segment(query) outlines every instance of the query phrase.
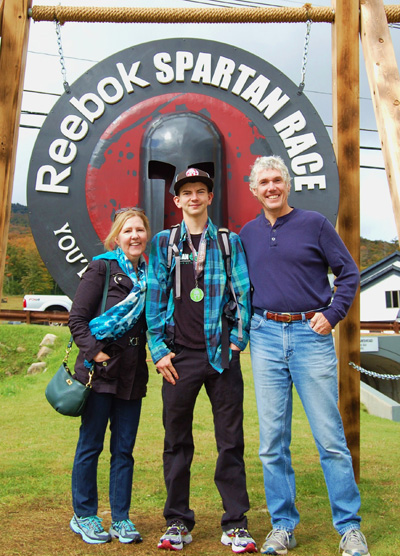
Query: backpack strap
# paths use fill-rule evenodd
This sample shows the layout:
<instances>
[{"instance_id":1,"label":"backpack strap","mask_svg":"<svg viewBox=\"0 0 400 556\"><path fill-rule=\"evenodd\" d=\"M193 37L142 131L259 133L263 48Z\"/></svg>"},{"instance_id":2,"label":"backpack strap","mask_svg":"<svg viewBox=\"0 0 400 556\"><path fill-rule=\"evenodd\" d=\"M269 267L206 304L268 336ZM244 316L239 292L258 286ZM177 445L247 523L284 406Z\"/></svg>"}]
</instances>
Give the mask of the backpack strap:
<instances>
[{"instance_id":1,"label":"backpack strap","mask_svg":"<svg viewBox=\"0 0 400 556\"><path fill-rule=\"evenodd\" d=\"M181 276L180 259L180 255L179 250L177 246L179 242L179 234L180 224L177 224L171 227L170 234L168 242L167 259L167 268L169 272L172 264L172 257L175 257L176 264L175 269L175 298L180 300L181 296Z\"/></svg>"},{"instance_id":2,"label":"backpack strap","mask_svg":"<svg viewBox=\"0 0 400 556\"><path fill-rule=\"evenodd\" d=\"M218 242L223 256L225 268L226 273L228 280L231 280L231 247L229 237L229 230L226 228L218 228Z\"/></svg>"}]
</instances>

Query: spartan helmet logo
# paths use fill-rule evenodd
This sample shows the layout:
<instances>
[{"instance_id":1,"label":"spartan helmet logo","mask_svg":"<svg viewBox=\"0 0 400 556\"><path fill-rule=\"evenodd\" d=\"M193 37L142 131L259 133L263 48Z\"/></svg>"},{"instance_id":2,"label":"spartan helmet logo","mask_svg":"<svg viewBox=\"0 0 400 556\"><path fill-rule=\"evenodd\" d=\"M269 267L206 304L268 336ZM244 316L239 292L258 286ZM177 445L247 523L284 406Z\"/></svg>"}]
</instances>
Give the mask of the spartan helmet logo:
<instances>
[{"instance_id":1,"label":"spartan helmet logo","mask_svg":"<svg viewBox=\"0 0 400 556\"><path fill-rule=\"evenodd\" d=\"M207 172L214 181L214 198L209 210L209 215L216 226L227 225L226 218L226 183L224 159L224 146L223 137L213 122L201 114L189 111L163 115L150 123L143 136L141 147L141 154L139 204L145 209L151 223L152 233L156 233L162 229L167 228L181 220L181 214L176 212L176 207L173 201L173 185L176 175L187 168L194 167Z\"/></svg>"},{"instance_id":2,"label":"spartan helmet logo","mask_svg":"<svg viewBox=\"0 0 400 556\"><path fill-rule=\"evenodd\" d=\"M186 176L195 176L199 175L199 174L198 170L194 169L195 168L191 168L186 171Z\"/></svg>"}]
</instances>

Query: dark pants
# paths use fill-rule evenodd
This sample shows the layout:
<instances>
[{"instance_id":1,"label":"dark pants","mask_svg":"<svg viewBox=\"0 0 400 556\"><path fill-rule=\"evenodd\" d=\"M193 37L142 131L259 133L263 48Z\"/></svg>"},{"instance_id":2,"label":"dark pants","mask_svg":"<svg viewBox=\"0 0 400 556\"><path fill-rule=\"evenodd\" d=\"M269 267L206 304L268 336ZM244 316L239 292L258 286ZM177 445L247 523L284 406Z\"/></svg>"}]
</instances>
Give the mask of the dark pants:
<instances>
[{"instance_id":1,"label":"dark pants","mask_svg":"<svg viewBox=\"0 0 400 556\"><path fill-rule=\"evenodd\" d=\"M229 369L220 374L210 365L205 351L183 348L172 361L179 375L175 386L164 380L162 389L163 403L163 422L165 430L164 451L164 475L167 491L164 513L168 525L175 519L180 519L191 530L195 525L194 512L189 507L190 483L190 471L194 450L192 430L193 414L196 400L203 383L210 400L213 413L215 435L218 453L214 480L221 496L225 512L221 520L223 531L235 527L247 527L247 520L244 514L249 508L244 461L243 416L243 381L240 366L240 353L235 351Z\"/></svg>"},{"instance_id":2,"label":"dark pants","mask_svg":"<svg viewBox=\"0 0 400 556\"><path fill-rule=\"evenodd\" d=\"M72 473L72 497L74 511L78 517L89 517L97 514L98 506L97 479L97 471L98 459L103 449L104 438L108 422L110 419L110 449L111 453L109 495L112 517L112 521L120 521L129 518L129 511L131 499L134 460L132 454L135 442L140 417L142 400L121 400L110 394L104 394L91 391L82 419Z\"/></svg>"}]
</instances>

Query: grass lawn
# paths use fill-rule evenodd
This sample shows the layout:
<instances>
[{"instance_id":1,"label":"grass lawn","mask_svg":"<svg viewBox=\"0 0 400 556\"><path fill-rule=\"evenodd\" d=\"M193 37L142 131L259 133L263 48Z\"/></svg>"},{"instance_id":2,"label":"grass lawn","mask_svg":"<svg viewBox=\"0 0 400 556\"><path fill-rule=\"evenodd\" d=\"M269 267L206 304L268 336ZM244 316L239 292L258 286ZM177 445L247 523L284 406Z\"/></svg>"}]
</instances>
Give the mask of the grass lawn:
<instances>
[{"instance_id":1,"label":"grass lawn","mask_svg":"<svg viewBox=\"0 0 400 556\"><path fill-rule=\"evenodd\" d=\"M58 415L47 402L43 394L47 383L60 364L69 335L68 328L31 325L4 325L0 326L0 442L1 448L0 483L0 522L3 533L0 537L0 554L7 556L48 556L61 555L76 556L120 554L146 556L161 553L155 546L164 528L162 513L165 496L162 469L161 379L151 363L148 394L144 401L141 422L135 450L135 468L131 516L145 541L138 545L124 545L115 541L107 545L91 546L84 543L68 527L71 514L70 478L80 419ZM371 416L362 410L361 421L361 462L362 528L368 539L372 556L398 556L400 552L400 529L398 518L400 511L400 482L398 476L400 457L399 424ZM302 407L295 395L292 451L297 480L297 503L302 520L296 531L298 547L291 552L294 556L325 556L338 554L339 537L332 527L330 510L325 486L316 451ZM213 481L216 452L210 406L206 394L202 390L196 408L194 430L196 452L192 467L191 505L196 512L197 524L193 533L193 542L181 552L189 556L214 556L232 553L230 549L221 545L219 521L222 513L221 502ZM248 514L250 531L260 547L270 527L263 489L262 471L258 456L258 429L249 353L242 354L242 366L245 383L245 419L246 465L251 509ZM107 528L110 524L110 512L108 502L108 478L109 458L107 437L98 470L99 512ZM49 332L58 336L54 352L47 357L48 371L37 375L26 375L26 368L35 360L41 338Z\"/></svg>"}]
</instances>

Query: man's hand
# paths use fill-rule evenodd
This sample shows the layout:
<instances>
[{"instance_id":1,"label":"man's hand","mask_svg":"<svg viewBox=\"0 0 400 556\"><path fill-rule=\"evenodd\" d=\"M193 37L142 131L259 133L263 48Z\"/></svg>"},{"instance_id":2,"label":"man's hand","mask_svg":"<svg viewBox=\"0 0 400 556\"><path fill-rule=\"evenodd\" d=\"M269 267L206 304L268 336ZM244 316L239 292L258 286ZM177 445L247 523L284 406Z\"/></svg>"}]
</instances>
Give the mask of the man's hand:
<instances>
[{"instance_id":1,"label":"man's hand","mask_svg":"<svg viewBox=\"0 0 400 556\"><path fill-rule=\"evenodd\" d=\"M241 351L240 348L233 343L230 343L230 349L234 351Z\"/></svg>"},{"instance_id":2,"label":"man's hand","mask_svg":"<svg viewBox=\"0 0 400 556\"><path fill-rule=\"evenodd\" d=\"M331 332L332 328L329 322L322 313L318 312L310 319L310 324L314 331L319 334L323 335L327 335Z\"/></svg>"},{"instance_id":3,"label":"man's hand","mask_svg":"<svg viewBox=\"0 0 400 556\"><path fill-rule=\"evenodd\" d=\"M177 354L171 352L165 356L156 363L156 368L161 375L169 382L174 385L176 384L176 380L179 379L178 373L172 364L171 359Z\"/></svg>"}]
</instances>

